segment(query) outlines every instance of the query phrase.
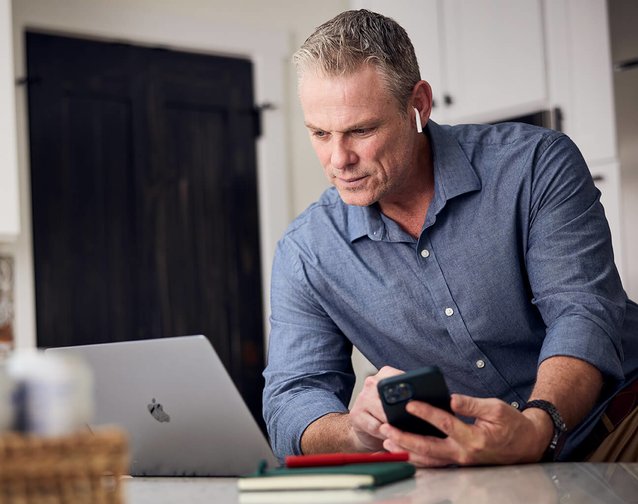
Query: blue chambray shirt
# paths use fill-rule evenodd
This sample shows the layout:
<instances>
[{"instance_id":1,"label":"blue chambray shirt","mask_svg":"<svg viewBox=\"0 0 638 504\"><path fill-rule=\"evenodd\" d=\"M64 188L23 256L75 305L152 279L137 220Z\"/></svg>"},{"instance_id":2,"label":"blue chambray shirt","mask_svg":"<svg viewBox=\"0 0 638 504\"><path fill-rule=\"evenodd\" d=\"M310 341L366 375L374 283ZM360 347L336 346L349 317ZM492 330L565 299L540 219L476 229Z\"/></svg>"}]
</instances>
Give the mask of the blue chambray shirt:
<instances>
[{"instance_id":1,"label":"blue chambray shirt","mask_svg":"<svg viewBox=\"0 0 638 504\"><path fill-rule=\"evenodd\" d=\"M330 412L346 412L355 380L350 359L353 344L378 368L389 365L406 371L426 365L440 366L451 391L479 397L494 397L523 406L531 393L539 363L555 355L575 356L592 364L603 372L610 386L593 411L570 435L560 457L565 458L590 430L611 394L638 370L638 306L626 298L614 263L609 227L585 161L572 141L562 133L520 124L440 126L430 120L426 129L433 150L435 193L418 241L381 213L376 205L361 207L345 205L333 187L293 222L278 244L273 267L271 293L271 328L263 412L274 451L279 457L300 453L300 437L309 423Z\"/></svg>"}]
</instances>

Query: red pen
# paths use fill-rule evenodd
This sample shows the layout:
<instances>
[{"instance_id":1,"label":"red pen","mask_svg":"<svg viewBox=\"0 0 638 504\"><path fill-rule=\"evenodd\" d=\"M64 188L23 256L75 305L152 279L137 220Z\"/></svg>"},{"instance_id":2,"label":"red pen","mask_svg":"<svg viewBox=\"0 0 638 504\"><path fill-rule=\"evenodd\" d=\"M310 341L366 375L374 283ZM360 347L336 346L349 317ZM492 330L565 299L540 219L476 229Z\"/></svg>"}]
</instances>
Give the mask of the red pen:
<instances>
[{"instance_id":1,"label":"red pen","mask_svg":"<svg viewBox=\"0 0 638 504\"><path fill-rule=\"evenodd\" d=\"M368 463L406 461L410 458L407 452L388 453L384 452L376 452L374 453L334 453L314 455L309 455L287 456L285 459L285 465L290 468L295 467L329 466L338 465Z\"/></svg>"}]
</instances>

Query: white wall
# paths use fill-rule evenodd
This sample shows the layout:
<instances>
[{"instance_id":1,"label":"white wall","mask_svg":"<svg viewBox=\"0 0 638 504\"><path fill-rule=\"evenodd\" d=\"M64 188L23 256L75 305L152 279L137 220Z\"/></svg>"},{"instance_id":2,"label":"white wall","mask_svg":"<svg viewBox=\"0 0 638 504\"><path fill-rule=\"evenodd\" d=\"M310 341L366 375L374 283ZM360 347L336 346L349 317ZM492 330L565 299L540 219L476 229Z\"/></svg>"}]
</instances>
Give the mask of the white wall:
<instances>
[{"instance_id":1,"label":"white wall","mask_svg":"<svg viewBox=\"0 0 638 504\"><path fill-rule=\"evenodd\" d=\"M11 35L11 0L0 0L0 77L0 129L0 240L12 240L19 233L18 196L17 188L18 184L16 167L17 159L15 126L14 87L14 75L12 61L13 45Z\"/></svg>"},{"instance_id":2,"label":"white wall","mask_svg":"<svg viewBox=\"0 0 638 504\"><path fill-rule=\"evenodd\" d=\"M289 57L315 27L348 7L347 0L326 0L319 2L304 0L110 0L13 0L13 34L15 75L20 78L25 75L24 44L24 30L28 28L63 34L205 52L249 57L255 63L255 90L257 103L272 102L277 108L264 116L264 135L258 144L258 164L263 282L264 299L267 313L271 262L276 241L292 218L314 200L326 186L321 170L307 139L299 106L297 102L294 72L289 63ZM17 346L33 346L36 340L35 317L28 154L28 136L25 87L16 89L18 156L22 231L14 243L0 244L0 251L14 255L16 263L16 317L14 331Z\"/></svg>"}]
</instances>

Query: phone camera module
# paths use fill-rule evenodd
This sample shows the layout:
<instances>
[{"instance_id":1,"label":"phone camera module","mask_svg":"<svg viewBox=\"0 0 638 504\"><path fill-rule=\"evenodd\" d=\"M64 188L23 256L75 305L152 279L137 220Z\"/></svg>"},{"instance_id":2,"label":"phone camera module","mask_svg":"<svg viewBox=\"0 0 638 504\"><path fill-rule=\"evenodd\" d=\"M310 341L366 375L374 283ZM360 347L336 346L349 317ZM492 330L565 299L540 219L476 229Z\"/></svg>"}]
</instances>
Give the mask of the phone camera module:
<instances>
[{"instance_id":1,"label":"phone camera module","mask_svg":"<svg viewBox=\"0 0 638 504\"><path fill-rule=\"evenodd\" d=\"M386 403L390 404L394 404L407 401L413 397L413 391L411 385L408 383L400 383L388 386L383 389L383 393Z\"/></svg>"}]
</instances>

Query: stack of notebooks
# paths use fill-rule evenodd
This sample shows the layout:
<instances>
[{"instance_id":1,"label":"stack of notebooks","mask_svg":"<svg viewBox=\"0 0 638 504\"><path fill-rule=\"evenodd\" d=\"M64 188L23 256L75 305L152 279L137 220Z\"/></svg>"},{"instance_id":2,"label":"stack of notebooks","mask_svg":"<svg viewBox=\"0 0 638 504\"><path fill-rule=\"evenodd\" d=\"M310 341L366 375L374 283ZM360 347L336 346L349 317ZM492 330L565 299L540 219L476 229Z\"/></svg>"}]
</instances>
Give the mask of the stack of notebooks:
<instances>
[{"instance_id":1,"label":"stack of notebooks","mask_svg":"<svg viewBox=\"0 0 638 504\"><path fill-rule=\"evenodd\" d=\"M291 456L286 458L284 467L269 469L263 464L256 473L239 479L240 502L285 502L289 498L298 501L304 492L304 502L323 502L323 498L329 496L331 501L337 491L342 496L363 497L366 492L377 487L412 477L415 473L415 467L409 463L407 453L342 454Z\"/></svg>"}]
</instances>

